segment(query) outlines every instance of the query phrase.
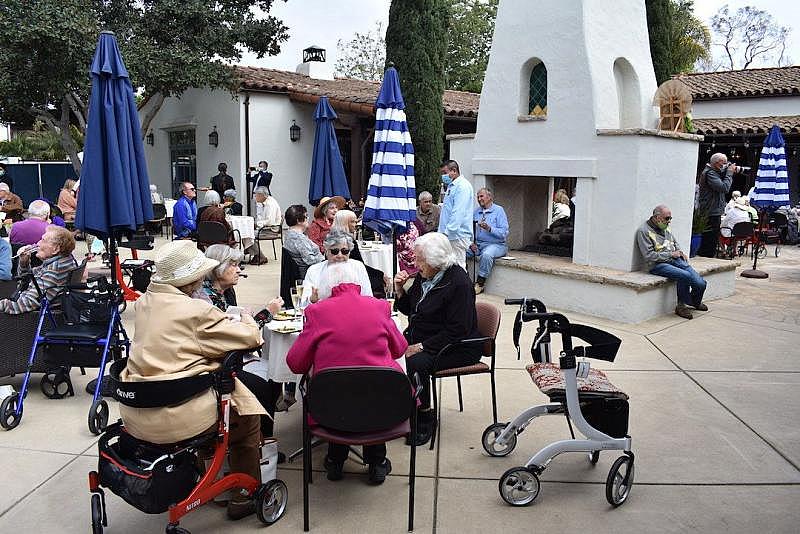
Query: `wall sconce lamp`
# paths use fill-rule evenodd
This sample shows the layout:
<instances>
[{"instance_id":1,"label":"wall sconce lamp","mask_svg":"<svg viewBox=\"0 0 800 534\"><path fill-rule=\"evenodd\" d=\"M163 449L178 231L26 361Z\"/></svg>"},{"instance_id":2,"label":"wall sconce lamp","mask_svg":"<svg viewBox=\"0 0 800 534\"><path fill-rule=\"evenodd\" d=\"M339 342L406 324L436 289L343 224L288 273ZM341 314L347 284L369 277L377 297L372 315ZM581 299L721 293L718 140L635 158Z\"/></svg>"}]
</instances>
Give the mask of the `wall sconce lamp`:
<instances>
[{"instance_id":1,"label":"wall sconce lamp","mask_svg":"<svg viewBox=\"0 0 800 534\"><path fill-rule=\"evenodd\" d=\"M296 124L294 120L293 120L289 130L290 130L290 139L293 143L300 139L301 135L301 128L297 125Z\"/></svg>"},{"instance_id":2,"label":"wall sconce lamp","mask_svg":"<svg viewBox=\"0 0 800 534\"><path fill-rule=\"evenodd\" d=\"M151 131L147 134L146 139L146 143L151 146L155 145L154 144L154 135L152 131Z\"/></svg>"},{"instance_id":3,"label":"wall sconce lamp","mask_svg":"<svg viewBox=\"0 0 800 534\"><path fill-rule=\"evenodd\" d=\"M219 135L216 128L216 125L213 126L213 131L208 135L209 145L214 147L218 147L219 141Z\"/></svg>"}]
</instances>

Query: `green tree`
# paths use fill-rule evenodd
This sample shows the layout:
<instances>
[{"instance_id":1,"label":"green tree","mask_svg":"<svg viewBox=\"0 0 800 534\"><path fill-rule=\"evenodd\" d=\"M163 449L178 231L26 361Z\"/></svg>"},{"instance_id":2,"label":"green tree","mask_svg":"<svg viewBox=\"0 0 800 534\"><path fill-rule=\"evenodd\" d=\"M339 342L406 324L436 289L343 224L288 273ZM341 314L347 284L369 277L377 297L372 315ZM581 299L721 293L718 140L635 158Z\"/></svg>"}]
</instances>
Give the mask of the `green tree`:
<instances>
[{"instance_id":1,"label":"green tree","mask_svg":"<svg viewBox=\"0 0 800 534\"><path fill-rule=\"evenodd\" d=\"M777 24L769 13L751 6L740 7L734 14L730 13L727 3L712 17L711 26L714 33L714 45L720 54L712 68L721 67L732 70L737 68L746 69L752 66L782 66L791 65L791 60L786 54L786 41L791 29Z\"/></svg>"},{"instance_id":2,"label":"green tree","mask_svg":"<svg viewBox=\"0 0 800 534\"><path fill-rule=\"evenodd\" d=\"M387 61L394 63L398 71L404 98L410 131L415 150L415 176L418 190L438 191L438 169L443 157L444 117L443 113L444 73L447 49L448 8L447 0L393 0L390 7L386 39Z\"/></svg>"},{"instance_id":3,"label":"green tree","mask_svg":"<svg viewBox=\"0 0 800 534\"><path fill-rule=\"evenodd\" d=\"M335 67L336 74L347 77L364 80L381 80L385 63L386 46L382 22L376 21L374 34L371 30L364 34L356 32L353 39L346 43L342 40L337 40L337 59Z\"/></svg>"},{"instance_id":4,"label":"green tree","mask_svg":"<svg viewBox=\"0 0 800 534\"><path fill-rule=\"evenodd\" d=\"M60 136L62 145L76 171L80 171L77 146L70 132L70 125L76 126L81 133L85 132L90 81L88 71L100 30L107 29L115 32L133 84L151 98L150 113L142 120L142 135L146 134L149 125L166 96L179 95L189 87L223 88L234 91L237 85L230 63L240 59L243 49L249 49L259 57L279 52L280 43L287 38L286 27L275 17L255 14L254 6L267 14L274 0L147 0L4 0L0 7L0 116L3 120L29 124L35 119Z\"/></svg>"},{"instance_id":5,"label":"green tree","mask_svg":"<svg viewBox=\"0 0 800 534\"><path fill-rule=\"evenodd\" d=\"M24 160L43 161L57 161L66 159L66 153L62 145L60 133L46 129L42 123L38 122L33 125L33 129L17 133L10 140L0 142L0 157L7 157L11 156L18 157ZM83 136L75 126L70 126L69 130L75 144L80 149L83 145Z\"/></svg>"},{"instance_id":6,"label":"green tree","mask_svg":"<svg viewBox=\"0 0 800 534\"><path fill-rule=\"evenodd\" d=\"M691 71L697 62L710 58L711 39L709 29L694 14L694 2L690 0L646 0L647 16L651 54L657 83L660 84L670 79L673 75L683 72Z\"/></svg>"},{"instance_id":7,"label":"green tree","mask_svg":"<svg viewBox=\"0 0 800 534\"><path fill-rule=\"evenodd\" d=\"M480 93L489 57L497 11L498 0L448 0L450 16L449 38L445 71L447 88L458 90Z\"/></svg>"}]
</instances>

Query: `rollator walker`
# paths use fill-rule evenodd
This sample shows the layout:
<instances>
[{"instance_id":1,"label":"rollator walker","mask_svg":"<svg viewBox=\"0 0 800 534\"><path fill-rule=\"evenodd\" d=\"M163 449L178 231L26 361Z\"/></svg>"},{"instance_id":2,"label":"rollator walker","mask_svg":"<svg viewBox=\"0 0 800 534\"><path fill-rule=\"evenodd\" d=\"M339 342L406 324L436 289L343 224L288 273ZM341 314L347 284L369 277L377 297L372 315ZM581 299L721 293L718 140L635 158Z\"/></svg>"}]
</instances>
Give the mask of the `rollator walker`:
<instances>
[{"instance_id":1,"label":"rollator walker","mask_svg":"<svg viewBox=\"0 0 800 534\"><path fill-rule=\"evenodd\" d=\"M554 457L566 452L588 452L591 465L597 464L600 450L618 450L624 453L613 463L606 480L606 498L612 506L617 507L626 501L634 480L634 455L631 449L631 437L627 435L628 413L628 396L614 386L602 372L592 368L585 357L613 362L620 345L620 339L604 331L584 325L572 324L563 314L547 312L545 305L537 299L505 299L506 305L520 305L514 328L514 341L519 355L519 336L523 323L536 320L539 324L531 349L534 362L525 368L538 388L550 397L551 402L526 409L509 423L495 423L485 429L482 439L483 448L490 456L503 457L511 453L517 445L517 437L538 417L546 415L562 415L566 417L572 438L551 443L532 456L524 465L507 470L499 480L500 496L509 504L515 506L530 505L537 497L540 490L539 477ZM557 365L550 362L550 336L553 332L561 334L563 348ZM573 337L585 341L589 345L573 347ZM585 438L576 439L572 423Z\"/></svg>"}]
</instances>

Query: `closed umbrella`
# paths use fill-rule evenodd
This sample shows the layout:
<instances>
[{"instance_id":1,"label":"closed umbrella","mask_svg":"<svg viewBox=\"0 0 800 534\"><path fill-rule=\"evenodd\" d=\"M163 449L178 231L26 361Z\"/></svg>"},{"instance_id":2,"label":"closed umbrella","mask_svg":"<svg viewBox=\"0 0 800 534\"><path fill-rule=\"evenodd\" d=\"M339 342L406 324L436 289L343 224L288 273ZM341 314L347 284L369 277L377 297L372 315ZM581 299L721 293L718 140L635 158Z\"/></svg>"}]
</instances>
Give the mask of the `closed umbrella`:
<instances>
[{"instance_id":1,"label":"closed umbrella","mask_svg":"<svg viewBox=\"0 0 800 534\"><path fill-rule=\"evenodd\" d=\"M784 206L790 205L785 149L785 142L778 126L774 124L764 141L756 177L754 192L750 198L750 203L763 211L758 219L762 225L767 211ZM759 251L755 250L753 268L742 272L741 276L749 278L768 278L768 273L756 269Z\"/></svg>"},{"instance_id":2,"label":"closed umbrella","mask_svg":"<svg viewBox=\"0 0 800 534\"><path fill-rule=\"evenodd\" d=\"M322 96L319 101L314 113L316 127L309 190L309 203L316 206L323 197L341 196L346 199L351 198L348 182L344 169L342 159L337 140L334 125L337 115L330 105L326 96Z\"/></svg>"},{"instance_id":3,"label":"closed umbrella","mask_svg":"<svg viewBox=\"0 0 800 534\"><path fill-rule=\"evenodd\" d=\"M97 48L90 68L92 87L89 105L89 119L86 131L80 187L75 223L77 228L104 239L111 237L110 254L115 252L114 238L126 233L130 233L153 217L148 178L139 118L130 80L112 32L102 32L99 38Z\"/></svg>"},{"instance_id":4,"label":"closed umbrella","mask_svg":"<svg viewBox=\"0 0 800 534\"><path fill-rule=\"evenodd\" d=\"M406 232L409 223L416 219L416 198L414 164L414 149L406 120L405 107L400 87L398 73L394 67L390 67L386 70L376 105L376 119L371 173L363 217L364 224L385 236L391 236L393 245L395 245L394 232Z\"/></svg>"}]
</instances>

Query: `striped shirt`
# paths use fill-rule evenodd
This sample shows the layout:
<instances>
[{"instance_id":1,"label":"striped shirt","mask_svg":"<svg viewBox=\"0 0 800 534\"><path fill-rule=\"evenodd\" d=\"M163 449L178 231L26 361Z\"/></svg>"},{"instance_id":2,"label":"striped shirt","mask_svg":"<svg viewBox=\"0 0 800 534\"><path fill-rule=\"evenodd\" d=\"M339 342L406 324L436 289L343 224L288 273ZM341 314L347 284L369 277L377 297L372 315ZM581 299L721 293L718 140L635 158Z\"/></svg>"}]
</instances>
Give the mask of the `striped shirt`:
<instances>
[{"instance_id":1,"label":"striped shirt","mask_svg":"<svg viewBox=\"0 0 800 534\"><path fill-rule=\"evenodd\" d=\"M70 255L55 256L44 261L41 266L33 268L33 276L48 300L52 300L60 290L67 285L71 271L77 267L75 259ZM0 300L0 312L11 314L19 314L40 309L41 301L35 285L31 282L27 289L20 294L16 300L6 299ZM24 274L29 269L19 269L20 274Z\"/></svg>"}]
</instances>

